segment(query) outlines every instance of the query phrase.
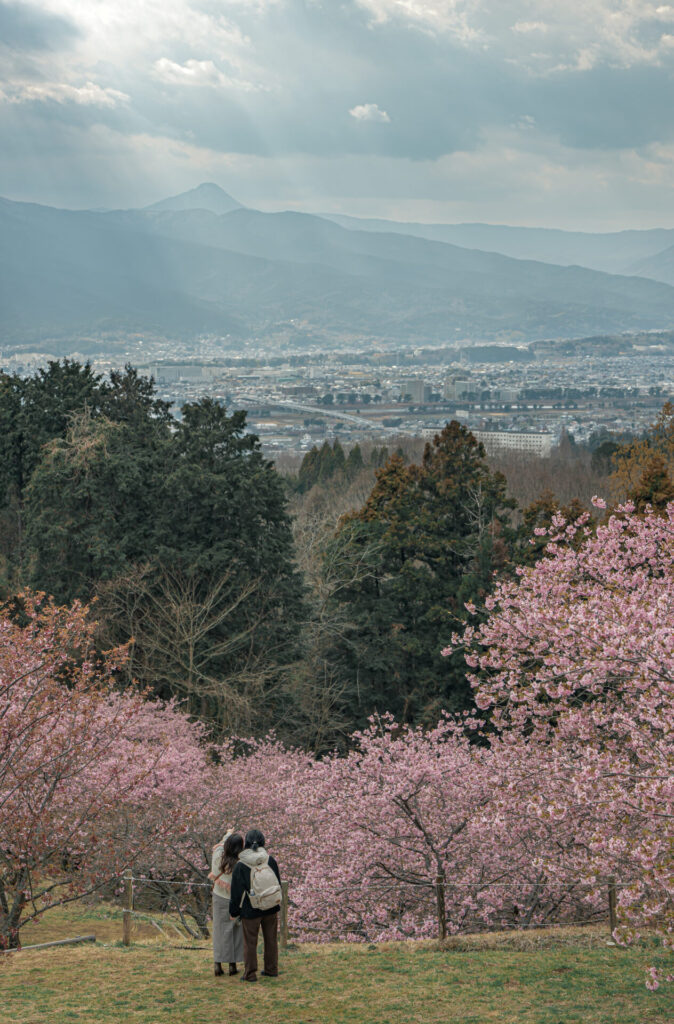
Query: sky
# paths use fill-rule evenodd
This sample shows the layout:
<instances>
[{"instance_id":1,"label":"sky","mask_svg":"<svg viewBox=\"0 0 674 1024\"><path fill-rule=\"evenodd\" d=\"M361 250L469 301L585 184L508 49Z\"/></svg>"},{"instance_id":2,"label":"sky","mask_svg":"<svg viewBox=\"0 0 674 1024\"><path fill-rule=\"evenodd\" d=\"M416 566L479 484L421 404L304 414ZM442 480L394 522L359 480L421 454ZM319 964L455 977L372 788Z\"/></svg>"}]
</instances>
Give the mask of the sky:
<instances>
[{"instance_id":1,"label":"sky","mask_svg":"<svg viewBox=\"0 0 674 1024\"><path fill-rule=\"evenodd\" d=\"M298 209L427 222L478 221L604 231L674 225L674 4L631 0L32 0L0 0L0 196L73 208L138 207L212 180L242 202L261 209Z\"/></svg>"}]
</instances>

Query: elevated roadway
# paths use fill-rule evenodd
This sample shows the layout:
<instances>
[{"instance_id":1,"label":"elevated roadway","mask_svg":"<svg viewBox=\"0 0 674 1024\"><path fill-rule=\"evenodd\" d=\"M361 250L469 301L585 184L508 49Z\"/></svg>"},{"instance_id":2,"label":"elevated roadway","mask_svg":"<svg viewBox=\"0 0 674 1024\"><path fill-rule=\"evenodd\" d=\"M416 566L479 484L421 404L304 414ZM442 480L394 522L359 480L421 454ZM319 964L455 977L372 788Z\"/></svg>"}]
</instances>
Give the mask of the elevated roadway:
<instances>
[{"instance_id":1,"label":"elevated roadway","mask_svg":"<svg viewBox=\"0 0 674 1024\"><path fill-rule=\"evenodd\" d=\"M283 408L293 411L308 413L326 418L338 419L361 427L368 428L380 434L388 434L393 435L399 433L398 428L387 427L362 415L356 415L335 410L328 406L315 406L281 399L258 395L254 396L244 396L237 397L237 404L248 401L253 405L263 404L272 408Z\"/></svg>"}]
</instances>

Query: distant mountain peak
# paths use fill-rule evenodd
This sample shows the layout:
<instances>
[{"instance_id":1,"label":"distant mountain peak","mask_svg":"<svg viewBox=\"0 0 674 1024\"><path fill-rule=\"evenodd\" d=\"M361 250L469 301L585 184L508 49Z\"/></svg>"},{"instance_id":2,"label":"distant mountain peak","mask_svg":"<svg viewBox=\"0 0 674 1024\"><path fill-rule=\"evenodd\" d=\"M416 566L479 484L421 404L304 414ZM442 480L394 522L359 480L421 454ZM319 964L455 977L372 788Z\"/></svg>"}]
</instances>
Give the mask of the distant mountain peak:
<instances>
[{"instance_id":1,"label":"distant mountain peak","mask_svg":"<svg viewBox=\"0 0 674 1024\"><path fill-rule=\"evenodd\" d=\"M199 185L190 191L183 194L189 196L197 196L226 198L227 200L234 201L232 197L221 188L218 184L211 182L204 182Z\"/></svg>"},{"instance_id":2,"label":"distant mountain peak","mask_svg":"<svg viewBox=\"0 0 674 1024\"><path fill-rule=\"evenodd\" d=\"M242 208L241 204L215 183L206 182L186 192L164 199L145 208L151 211L175 211L200 209L209 211L216 214L224 214Z\"/></svg>"}]
</instances>

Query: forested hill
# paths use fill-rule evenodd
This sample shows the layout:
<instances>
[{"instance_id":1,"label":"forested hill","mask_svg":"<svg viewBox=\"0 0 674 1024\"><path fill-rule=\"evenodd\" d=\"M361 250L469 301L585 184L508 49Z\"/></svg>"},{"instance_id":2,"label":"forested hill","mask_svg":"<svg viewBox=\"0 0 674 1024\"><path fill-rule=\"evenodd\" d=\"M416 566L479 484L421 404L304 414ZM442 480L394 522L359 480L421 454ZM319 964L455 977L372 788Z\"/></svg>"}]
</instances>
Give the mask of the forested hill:
<instances>
[{"instance_id":1,"label":"forested hill","mask_svg":"<svg viewBox=\"0 0 674 1024\"><path fill-rule=\"evenodd\" d=\"M621 276L515 258L402 234L348 230L318 216L294 213L267 214L243 208L213 185L143 210L99 212L61 210L0 200L0 326L8 343L70 332L90 334L98 329L157 330L187 336L209 331L233 337L292 330L294 322L325 337L358 337L399 342L451 340L470 334L485 339L563 337L672 326L674 322L674 287L645 278Z\"/></svg>"}]
</instances>

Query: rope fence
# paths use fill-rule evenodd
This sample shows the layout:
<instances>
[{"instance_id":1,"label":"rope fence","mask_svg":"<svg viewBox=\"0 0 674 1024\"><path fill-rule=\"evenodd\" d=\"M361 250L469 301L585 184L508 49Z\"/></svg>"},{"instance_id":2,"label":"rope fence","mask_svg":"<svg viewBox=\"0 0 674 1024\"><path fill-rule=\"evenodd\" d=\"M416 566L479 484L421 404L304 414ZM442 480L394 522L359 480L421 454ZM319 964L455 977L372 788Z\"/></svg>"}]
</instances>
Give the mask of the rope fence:
<instances>
[{"instance_id":1,"label":"rope fence","mask_svg":"<svg viewBox=\"0 0 674 1024\"><path fill-rule=\"evenodd\" d=\"M132 923L134 918L147 921L168 939L165 929L171 929L184 939L175 922L168 918L163 928L152 915L135 909L135 883L150 889L154 886L157 893L169 903L173 903L188 934L193 938L198 938L187 925L176 894L173 890L184 890L186 897L198 890L209 890L209 896L200 902L205 915L213 883L187 881L183 878L153 878L126 871L123 877L122 943L126 946L131 945ZM484 892L496 886L529 893L541 882L516 883L501 881L487 882L447 881L445 876L437 875L434 880L402 880L391 877L390 882L414 889L423 889L434 894L437 922L437 938L443 942L448 935L446 896L448 890L467 888ZM617 897L620 890L636 883L616 879L610 876L593 883L587 882L570 883L555 887L557 892L579 894L585 891L596 891L598 883L606 888L608 915L611 935L618 925L617 912ZM289 898L289 883L285 881L281 882L282 895L280 909L280 944L282 949L287 949L289 939L288 920ZM555 924L518 922L512 926L513 930L520 930L555 927ZM355 884L340 887L344 891L350 889L362 891L362 887ZM648 892L656 891L649 885ZM206 938L207 932L200 937Z\"/></svg>"},{"instance_id":2,"label":"rope fence","mask_svg":"<svg viewBox=\"0 0 674 1024\"><path fill-rule=\"evenodd\" d=\"M489 889L501 887L513 890L527 890L544 883L540 882L523 882L517 883L501 881L445 881L440 882L446 889L462 888L477 889ZM175 887L182 887L188 890L200 888L213 889L213 882L201 883L192 882L182 879L160 878L131 875L133 882L142 882L148 885L171 885ZM569 883L562 885L555 885L555 891L577 891L581 889L595 890L598 884L607 885L612 884L621 889L636 884L636 880L624 881L607 878L585 883ZM389 880L410 888L435 888L438 883L433 879L426 881L404 880L391 876ZM357 883L351 883L346 885L341 885L339 890L354 889L361 890L362 886ZM650 885L644 887L651 891L668 891L663 887L658 888Z\"/></svg>"}]
</instances>

